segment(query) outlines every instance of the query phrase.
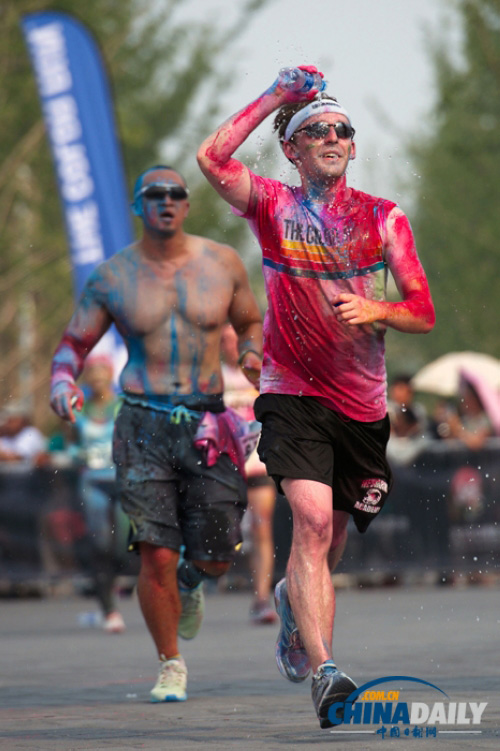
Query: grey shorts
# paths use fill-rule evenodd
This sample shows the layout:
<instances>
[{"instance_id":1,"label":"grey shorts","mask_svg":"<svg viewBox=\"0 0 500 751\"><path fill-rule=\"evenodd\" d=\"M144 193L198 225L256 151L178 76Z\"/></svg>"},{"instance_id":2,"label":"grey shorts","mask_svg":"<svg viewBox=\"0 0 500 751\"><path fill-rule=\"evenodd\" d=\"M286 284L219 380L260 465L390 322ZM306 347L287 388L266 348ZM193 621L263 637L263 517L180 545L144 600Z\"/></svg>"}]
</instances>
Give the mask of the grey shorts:
<instances>
[{"instance_id":1,"label":"grey shorts","mask_svg":"<svg viewBox=\"0 0 500 751\"><path fill-rule=\"evenodd\" d=\"M117 467L117 479L122 507L130 519L132 529L130 543L133 550L139 541L176 550L185 545L185 557L190 560L230 561L234 557L235 549L242 540L240 524L246 505L246 488L244 480L229 457L223 453L213 467L207 467L204 463L202 453L192 445L202 412L191 414L191 421L171 422L169 413L140 406L124 403L116 420L113 444L113 457Z\"/></svg>"}]
</instances>

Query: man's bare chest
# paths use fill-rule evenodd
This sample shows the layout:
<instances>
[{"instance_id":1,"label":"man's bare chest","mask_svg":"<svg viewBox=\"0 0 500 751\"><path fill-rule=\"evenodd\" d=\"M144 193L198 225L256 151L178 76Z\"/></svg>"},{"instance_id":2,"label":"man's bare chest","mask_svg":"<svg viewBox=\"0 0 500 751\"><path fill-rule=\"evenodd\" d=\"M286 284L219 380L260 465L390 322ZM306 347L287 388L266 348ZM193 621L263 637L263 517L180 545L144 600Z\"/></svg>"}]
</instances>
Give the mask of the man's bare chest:
<instances>
[{"instance_id":1,"label":"man's bare chest","mask_svg":"<svg viewBox=\"0 0 500 751\"><path fill-rule=\"evenodd\" d=\"M233 292L231 280L223 274L217 274L217 269L211 269L204 273L187 272L161 275L148 273L138 275L124 285L121 294L114 295L110 302L110 312L122 330L133 336L146 336L168 328L174 321L189 328L212 328L220 325L225 320Z\"/></svg>"}]
</instances>

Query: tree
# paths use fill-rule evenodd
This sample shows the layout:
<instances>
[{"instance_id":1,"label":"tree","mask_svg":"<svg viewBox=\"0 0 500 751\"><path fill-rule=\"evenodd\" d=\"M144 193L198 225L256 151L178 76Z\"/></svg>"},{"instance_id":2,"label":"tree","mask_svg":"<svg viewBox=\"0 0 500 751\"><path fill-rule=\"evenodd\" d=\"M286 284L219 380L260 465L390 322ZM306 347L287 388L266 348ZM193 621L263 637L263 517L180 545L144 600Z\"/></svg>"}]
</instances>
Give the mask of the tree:
<instances>
[{"instance_id":1,"label":"tree","mask_svg":"<svg viewBox=\"0 0 500 751\"><path fill-rule=\"evenodd\" d=\"M59 0L56 9L75 16L94 33L109 72L129 187L143 168L167 159L185 174L191 189L192 217L188 230L240 247L244 245L245 223L233 218L223 203L198 172L189 167L189 159L218 116L219 92L230 86L234 65L222 73L219 66L252 16L270 0L244 0L234 22L220 30L215 25L201 21L181 22L176 15L177 0L166 0L153 6L145 0L92 0L91 4L72 0ZM53 164L45 133L34 76L20 26L22 15L51 8L52 3L42 0L1 0L0 5L0 103L2 110L2 136L0 143L0 344L3 356L0 362L1 405L13 398L31 398L39 420L45 423L50 414L47 408L49 368L52 353L74 306L67 246Z\"/></svg>"},{"instance_id":2,"label":"tree","mask_svg":"<svg viewBox=\"0 0 500 751\"><path fill-rule=\"evenodd\" d=\"M428 275L436 307L437 321L435 329L421 344L430 359L451 350L474 350L500 357L500 340L498 336L500 237L500 96L500 0L457 0L456 7L463 29L462 61L453 63L446 51L446 38L433 50L437 84L437 101L434 117L423 117L411 145L411 157L421 178L413 223L419 251Z\"/></svg>"}]
</instances>

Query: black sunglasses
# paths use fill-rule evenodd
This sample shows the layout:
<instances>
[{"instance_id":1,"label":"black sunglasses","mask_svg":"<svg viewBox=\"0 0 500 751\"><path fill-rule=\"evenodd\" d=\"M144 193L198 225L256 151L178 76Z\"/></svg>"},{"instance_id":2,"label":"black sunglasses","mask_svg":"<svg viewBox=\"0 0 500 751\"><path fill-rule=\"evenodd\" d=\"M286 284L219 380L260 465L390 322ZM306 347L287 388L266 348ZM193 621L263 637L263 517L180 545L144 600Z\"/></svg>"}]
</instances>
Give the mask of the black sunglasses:
<instances>
[{"instance_id":1,"label":"black sunglasses","mask_svg":"<svg viewBox=\"0 0 500 751\"><path fill-rule=\"evenodd\" d=\"M166 186L150 185L152 186L147 186L140 191L140 194L144 196L148 200L154 201L155 200L164 200L167 195L174 201L179 201L187 199L189 193L188 189L178 185L164 185Z\"/></svg>"},{"instance_id":2,"label":"black sunglasses","mask_svg":"<svg viewBox=\"0 0 500 751\"><path fill-rule=\"evenodd\" d=\"M315 139L325 138L329 133L332 126L335 131L338 139L353 139L356 130L350 125L342 121L339 121L335 123L330 123L322 121L309 124L295 131L295 133L305 132L308 137Z\"/></svg>"}]
</instances>

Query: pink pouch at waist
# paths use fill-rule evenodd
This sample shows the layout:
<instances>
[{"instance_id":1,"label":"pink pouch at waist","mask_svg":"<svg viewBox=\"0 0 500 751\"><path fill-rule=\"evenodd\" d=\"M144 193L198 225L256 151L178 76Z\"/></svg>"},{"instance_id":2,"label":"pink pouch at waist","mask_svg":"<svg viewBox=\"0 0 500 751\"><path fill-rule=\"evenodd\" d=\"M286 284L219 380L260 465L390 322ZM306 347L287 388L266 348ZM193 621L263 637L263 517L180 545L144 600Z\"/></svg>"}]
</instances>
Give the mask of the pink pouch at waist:
<instances>
[{"instance_id":1,"label":"pink pouch at waist","mask_svg":"<svg viewBox=\"0 0 500 751\"><path fill-rule=\"evenodd\" d=\"M256 421L249 422L240 417L233 409L228 408L223 412L219 413L205 412L199 424L194 440L194 446L202 452L207 466L213 466L218 460L220 455L226 452L241 473L245 478L245 462L257 445L259 438L261 427L260 423Z\"/></svg>"}]
</instances>

